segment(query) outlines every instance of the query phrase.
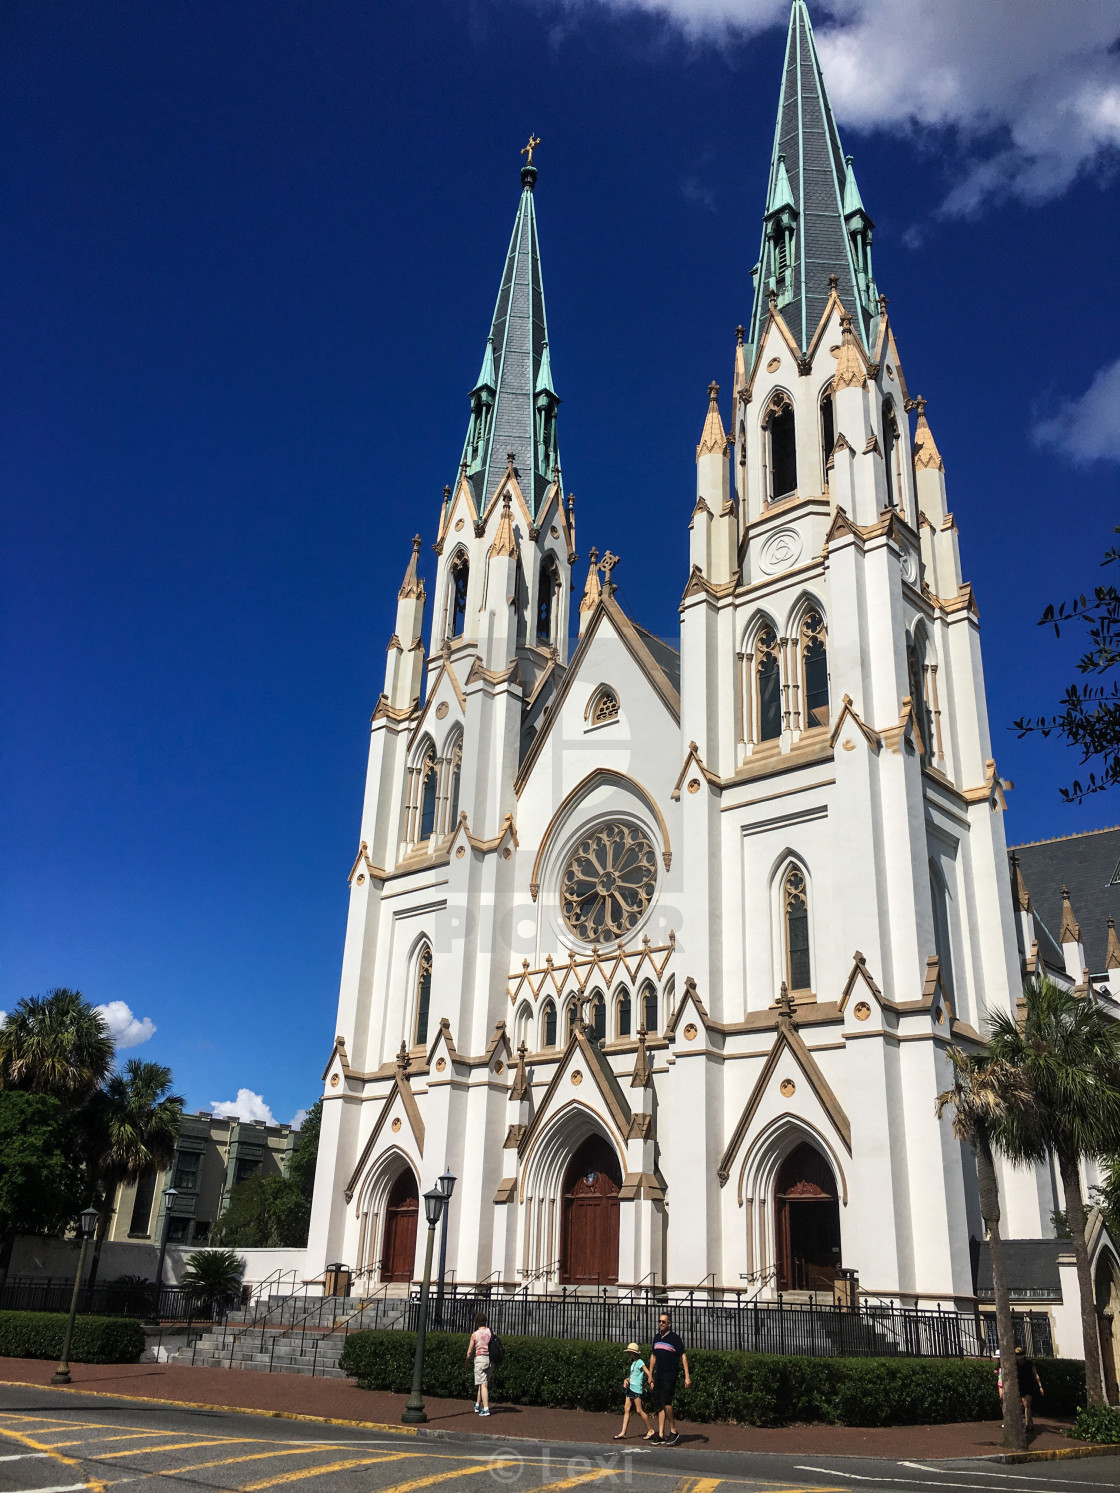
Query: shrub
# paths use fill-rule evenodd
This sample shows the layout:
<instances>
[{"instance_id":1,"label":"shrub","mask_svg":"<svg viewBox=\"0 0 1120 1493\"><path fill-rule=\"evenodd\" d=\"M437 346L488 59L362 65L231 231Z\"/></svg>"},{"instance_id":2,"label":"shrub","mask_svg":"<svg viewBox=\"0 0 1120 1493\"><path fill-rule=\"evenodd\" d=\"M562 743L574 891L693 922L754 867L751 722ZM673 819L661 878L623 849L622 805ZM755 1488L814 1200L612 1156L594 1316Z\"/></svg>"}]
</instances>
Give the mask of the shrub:
<instances>
[{"instance_id":1,"label":"shrub","mask_svg":"<svg viewBox=\"0 0 1120 1493\"><path fill-rule=\"evenodd\" d=\"M725 1421L774 1426L798 1422L824 1422L863 1426L993 1420L1000 1416L995 1367L990 1360L809 1358L697 1350L689 1354L692 1389L681 1390L674 1404L682 1418L700 1422ZM627 1354L614 1344L502 1336L507 1354L492 1383L495 1397L512 1403L602 1411L621 1410ZM340 1366L365 1389L404 1393L410 1389L415 1347L414 1334L390 1330L352 1333L344 1348ZM440 1397L461 1398L471 1394L466 1335L430 1333L426 1342L424 1392ZM1039 1365L1045 1387L1058 1401L1084 1372L1079 1362L1046 1360Z\"/></svg>"},{"instance_id":2,"label":"shrub","mask_svg":"<svg viewBox=\"0 0 1120 1493\"><path fill-rule=\"evenodd\" d=\"M1108 1407L1084 1408L1079 1407L1076 1418L1069 1432L1070 1436L1085 1441L1104 1444L1120 1444L1120 1410Z\"/></svg>"},{"instance_id":3,"label":"shrub","mask_svg":"<svg viewBox=\"0 0 1120 1493\"><path fill-rule=\"evenodd\" d=\"M69 1355L73 1362L96 1363L137 1363L145 1345L145 1334L142 1324L134 1319L110 1317L77 1316ZM67 1314L42 1312L0 1311L0 1356L58 1360L61 1356L67 1320Z\"/></svg>"},{"instance_id":4,"label":"shrub","mask_svg":"<svg viewBox=\"0 0 1120 1493\"><path fill-rule=\"evenodd\" d=\"M1043 1396L1034 1400L1034 1411L1049 1415L1074 1415L1086 1400L1084 1360L1076 1359L1034 1358L1033 1362L1043 1389Z\"/></svg>"}]
</instances>

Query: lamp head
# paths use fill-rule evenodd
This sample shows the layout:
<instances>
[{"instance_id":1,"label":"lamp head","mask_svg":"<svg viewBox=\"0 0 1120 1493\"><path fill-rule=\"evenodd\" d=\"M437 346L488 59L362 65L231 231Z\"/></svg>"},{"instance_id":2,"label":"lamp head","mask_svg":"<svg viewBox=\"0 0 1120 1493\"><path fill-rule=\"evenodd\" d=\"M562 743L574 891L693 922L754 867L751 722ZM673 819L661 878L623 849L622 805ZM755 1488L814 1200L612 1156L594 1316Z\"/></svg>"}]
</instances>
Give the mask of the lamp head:
<instances>
[{"instance_id":1,"label":"lamp head","mask_svg":"<svg viewBox=\"0 0 1120 1493\"><path fill-rule=\"evenodd\" d=\"M445 1169L444 1173L437 1179L437 1184L446 1199L449 1201L453 1193L454 1187L457 1179L454 1174L450 1173L450 1169Z\"/></svg>"},{"instance_id":2,"label":"lamp head","mask_svg":"<svg viewBox=\"0 0 1120 1493\"><path fill-rule=\"evenodd\" d=\"M426 1219L429 1227L434 1229L440 1221L446 1201L445 1195L437 1186L424 1194L424 1202Z\"/></svg>"},{"instance_id":3,"label":"lamp head","mask_svg":"<svg viewBox=\"0 0 1120 1493\"><path fill-rule=\"evenodd\" d=\"M173 1187L169 1187L164 1190L164 1197L168 1211L173 1207L175 1199L179 1196L178 1191Z\"/></svg>"},{"instance_id":4,"label":"lamp head","mask_svg":"<svg viewBox=\"0 0 1120 1493\"><path fill-rule=\"evenodd\" d=\"M99 1211L91 1206L83 1210L80 1215L80 1237L87 1240L93 1237L99 1215Z\"/></svg>"}]
</instances>

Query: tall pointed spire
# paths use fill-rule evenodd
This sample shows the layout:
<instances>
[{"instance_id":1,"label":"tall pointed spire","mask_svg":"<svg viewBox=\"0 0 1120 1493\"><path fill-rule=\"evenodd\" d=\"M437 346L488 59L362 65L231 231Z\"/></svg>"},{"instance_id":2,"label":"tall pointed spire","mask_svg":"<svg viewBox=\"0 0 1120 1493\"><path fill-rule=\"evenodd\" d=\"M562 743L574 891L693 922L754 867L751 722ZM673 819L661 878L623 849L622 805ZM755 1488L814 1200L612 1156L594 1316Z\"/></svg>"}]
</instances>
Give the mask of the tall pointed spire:
<instances>
[{"instance_id":1,"label":"tall pointed spire","mask_svg":"<svg viewBox=\"0 0 1120 1493\"><path fill-rule=\"evenodd\" d=\"M871 222L863 207L849 157L844 157L823 77L805 0L793 0L774 140L749 340L756 348L768 315L770 290L776 291L776 307L802 348L807 347L828 302L830 273L838 277L838 292L865 347L870 346L876 295L870 260Z\"/></svg>"},{"instance_id":2,"label":"tall pointed spire","mask_svg":"<svg viewBox=\"0 0 1120 1493\"><path fill-rule=\"evenodd\" d=\"M555 415L560 401L553 387L534 202L537 169L531 162L521 168L522 191L478 382L471 392L471 417L463 454L463 467L479 512L488 507L506 470L506 452L514 451L516 478L535 516L559 468Z\"/></svg>"}]
</instances>

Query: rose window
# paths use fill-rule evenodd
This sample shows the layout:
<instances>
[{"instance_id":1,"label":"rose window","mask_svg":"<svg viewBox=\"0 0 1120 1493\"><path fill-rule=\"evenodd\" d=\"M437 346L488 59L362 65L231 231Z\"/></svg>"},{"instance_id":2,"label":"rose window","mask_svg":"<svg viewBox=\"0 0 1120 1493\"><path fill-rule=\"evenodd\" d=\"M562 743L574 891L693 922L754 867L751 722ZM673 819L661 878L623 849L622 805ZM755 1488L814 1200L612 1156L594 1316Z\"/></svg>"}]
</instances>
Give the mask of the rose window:
<instances>
[{"instance_id":1,"label":"rose window","mask_svg":"<svg viewBox=\"0 0 1120 1493\"><path fill-rule=\"evenodd\" d=\"M603 943L621 939L638 925L650 904L656 885L656 852L648 836L636 826L606 822L581 839L569 857L561 879L562 912L567 925L574 935L585 942Z\"/></svg>"}]
</instances>

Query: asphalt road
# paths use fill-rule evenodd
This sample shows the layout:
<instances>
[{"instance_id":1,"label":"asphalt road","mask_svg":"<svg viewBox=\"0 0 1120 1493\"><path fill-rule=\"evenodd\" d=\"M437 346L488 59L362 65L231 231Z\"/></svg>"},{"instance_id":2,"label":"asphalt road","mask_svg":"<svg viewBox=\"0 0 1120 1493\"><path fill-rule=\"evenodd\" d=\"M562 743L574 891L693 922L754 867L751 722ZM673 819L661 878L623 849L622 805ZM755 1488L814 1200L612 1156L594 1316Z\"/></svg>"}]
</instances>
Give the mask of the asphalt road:
<instances>
[{"instance_id":1,"label":"asphalt road","mask_svg":"<svg viewBox=\"0 0 1120 1493\"><path fill-rule=\"evenodd\" d=\"M584 1446L486 1440L479 1436L412 1436L399 1432L326 1427L232 1412L186 1409L45 1392L33 1386L0 1388L0 1493L102 1493L129 1484L129 1493L237 1493L417 1493L462 1481L462 1493L591 1487L635 1489L640 1493L903 1493L961 1493L1081 1493L1120 1487L1120 1456L1006 1467L981 1461L931 1462L716 1452L700 1449Z\"/></svg>"}]
</instances>

